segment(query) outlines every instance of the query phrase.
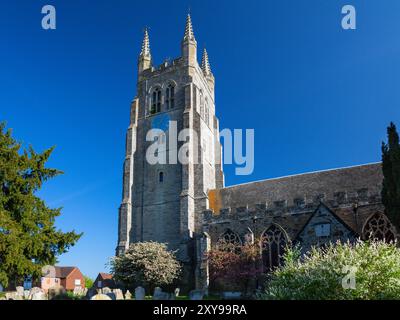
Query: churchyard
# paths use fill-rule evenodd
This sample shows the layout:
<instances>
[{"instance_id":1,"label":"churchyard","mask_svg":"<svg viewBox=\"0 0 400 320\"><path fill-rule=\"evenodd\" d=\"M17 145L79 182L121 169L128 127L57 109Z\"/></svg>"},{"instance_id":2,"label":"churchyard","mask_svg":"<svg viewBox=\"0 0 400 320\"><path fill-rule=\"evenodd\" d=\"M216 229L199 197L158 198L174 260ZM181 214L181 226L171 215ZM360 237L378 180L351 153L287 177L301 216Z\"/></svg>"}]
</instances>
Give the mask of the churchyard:
<instances>
[{"instance_id":1,"label":"churchyard","mask_svg":"<svg viewBox=\"0 0 400 320\"><path fill-rule=\"evenodd\" d=\"M0 300L111 300L192 300L217 300L222 298L216 295L212 296L207 296L203 290L191 290L188 295L180 295L180 289L176 288L173 292L165 292L160 287L156 287L152 293L146 292L145 288L138 286L132 293L128 290L124 291L121 289L111 289L107 287L101 289L89 288L77 288L73 291L68 292L61 288L45 290L35 287L29 290L25 290L22 286L18 286L15 291L3 292L0 293ZM229 298L229 294L225 297Z\"/></svg>"}]
</instances>

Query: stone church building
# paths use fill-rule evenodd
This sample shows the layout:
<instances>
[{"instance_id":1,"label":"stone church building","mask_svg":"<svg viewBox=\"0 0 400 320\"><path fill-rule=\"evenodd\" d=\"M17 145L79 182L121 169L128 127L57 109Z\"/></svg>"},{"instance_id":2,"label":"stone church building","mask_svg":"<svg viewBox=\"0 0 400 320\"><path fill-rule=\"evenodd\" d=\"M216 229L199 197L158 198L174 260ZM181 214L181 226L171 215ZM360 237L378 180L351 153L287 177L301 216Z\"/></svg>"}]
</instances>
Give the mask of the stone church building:
<instances>
[{"instance_id":1,"label":"stone church building","mask_svg":"<svg viewBox=\"0 0 400 320\"><path fill-rule=\"evenodd\" d=\"M123 177L123 199L119 211L119 227L117 255L124 253L131 243L143 241L153 241L168 243L169 249L177 251L177 256L184 266L184 281L188 286L202 289L208 287L208 267L205 253L220 240L239 244L258 239L266 272L279 264L285 246L289 243L299 243L305 252L312 246L320 246L332 241L371 237L391 240L397 238L397 233L384 214L380 196L382 180L381 164L379 163L302 174L225 187L223 170L221 162L221 147L219 133L219 122L215 112L215 80L210 67L207 53L204 48L201 64L197 61L197 43L194 35L190 16L188 15L181 45L181 57L164 63L157 67L153 66L148 33L146 29L138 63L137 95L131 104L130 123L126 138L126 152ZM146 152L153 141L147 141L146 136L150 129L160 129L167 132L173 124L179 132L184 129L192 129L197 133L199 144L188 138L187 144L189 153L197 154L200 160L196 163L150 164L146 158ZM167 161L185 143L180 141L176 146L169 143L170 135L157 136L159 144L164 143Z\"/></svg>"}]
</instances>

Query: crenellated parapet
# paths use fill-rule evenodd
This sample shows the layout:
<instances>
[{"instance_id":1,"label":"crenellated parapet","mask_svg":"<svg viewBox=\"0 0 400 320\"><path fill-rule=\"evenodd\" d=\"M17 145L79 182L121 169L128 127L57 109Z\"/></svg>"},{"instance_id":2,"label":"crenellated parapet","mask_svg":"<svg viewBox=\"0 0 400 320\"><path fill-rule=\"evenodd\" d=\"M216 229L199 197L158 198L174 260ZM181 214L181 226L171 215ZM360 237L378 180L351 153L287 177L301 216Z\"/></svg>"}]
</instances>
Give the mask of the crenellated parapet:
<instances>
[{"instance_id":1,"label":"crenellated parapet","mask_svg":"<svg viewBox=\"0 0 400 320\"><path fill-rule=\"evenodd\" d=\"M364 188L354 192L338 191L333 193L333 199L326 198L324 194L319 194L312 197L298 197L291 199L285 199L248 205L244 206L221 208L218 213L210 209L203 211L203 224L218 223L222 223L226 221L233 220L250 219L257 215L257 218L270 217L279 217L303 214L313 212L322 202L333 209L338 208L342 209L381 203L381 198L379 193L369 194L368 188Z\"/></svg>"}]
</instances>

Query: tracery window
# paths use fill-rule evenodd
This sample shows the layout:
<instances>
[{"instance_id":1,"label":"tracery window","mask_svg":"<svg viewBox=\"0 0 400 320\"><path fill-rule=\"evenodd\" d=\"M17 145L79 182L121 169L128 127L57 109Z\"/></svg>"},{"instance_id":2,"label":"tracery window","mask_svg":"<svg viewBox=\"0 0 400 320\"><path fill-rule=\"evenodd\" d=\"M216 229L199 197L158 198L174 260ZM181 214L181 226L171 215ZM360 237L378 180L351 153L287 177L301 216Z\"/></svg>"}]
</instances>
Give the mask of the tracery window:
<instances>
[{"instance_id":1,"label":"tracery window","mask_svg":"<svg viewBox=\"0 0 400 320\"><path fill-rule=\"evenodd\" d=\"M280 227L274 224L262 234L261 241L261 246L263 263L264 271L268 272L272 270L282 264L283 260L282 256L288 243L288 239L284 230Z\"/></svg>"},{"instance_id":2,"label":"tracery window","mask_svg":"<svg viewBox=\"0 0 400 320\"><path fill-rule=\"evenodd\" d=\"M174 108L175 104L175 87L171 84L167 86L166 93L166 103L167 109Z\"/></svg>"},{"instance_id":3,"label":"tracery window","mask_svg":"<svg viewBox=\"0 0 400 320\"><path fill-rule=\"evenodd\" d=\"M384 214L380 213L376 213L368 219L363 229L362 235L364 239L371 239L380 240L388 242L391 242L395 240L395 231L393 226L389 220Z\"/></svg>"},{"instance_id":4,"label":"tracery window","mask_svg":"<svg viewBox=\"0 0 400 320\"><path fill-rule=\"evenodd\" d=\"M161 111L161 90L158 88L156 88L153 92L152 96L151 113L152 114L156 113Z\"/></svg>"},{"instance_id":5,"label":"tracery window","mask_svg":"<svg viewBox=\"0 0 400 320\"><path fill-rule=\"evenodd\" d=\"M241 245L241 240L238 234L234 232L230 229L227 229L219 238L218 242L222 242L228 244L237 245Z\"/></svg>"}]
</instances>

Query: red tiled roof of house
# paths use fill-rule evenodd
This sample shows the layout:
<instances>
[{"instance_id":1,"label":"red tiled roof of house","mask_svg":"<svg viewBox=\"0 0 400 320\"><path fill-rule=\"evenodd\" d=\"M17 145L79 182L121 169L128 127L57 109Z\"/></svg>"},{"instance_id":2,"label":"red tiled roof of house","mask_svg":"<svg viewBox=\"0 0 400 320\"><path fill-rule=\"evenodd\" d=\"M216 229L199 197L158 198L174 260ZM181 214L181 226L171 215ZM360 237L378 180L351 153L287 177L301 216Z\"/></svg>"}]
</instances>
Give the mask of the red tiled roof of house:
<instances>
[{"instance_id":1,"label":"red tiled roof of house","mask_svg":"<svg viewBox=\"0 0 400 320\"><path fill-rule=\"evenodd\" d=\"M110 274L101 272L99 274L102 279L104 280L108 279L112 279L114 277Z\"/></svg>"},{"instance_id":2,"label":"red tiled roof of house","mask_svg":"<svg viewBox=\"0 0 400 320\"><path fill-rule=\"evenodd\" d=\"M70 273L71 273L78 267L65 267L55 266L56 278L67 278Z\"/></svg>"}]
</instances>

